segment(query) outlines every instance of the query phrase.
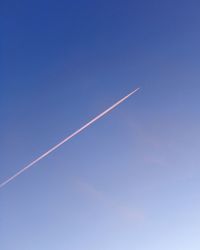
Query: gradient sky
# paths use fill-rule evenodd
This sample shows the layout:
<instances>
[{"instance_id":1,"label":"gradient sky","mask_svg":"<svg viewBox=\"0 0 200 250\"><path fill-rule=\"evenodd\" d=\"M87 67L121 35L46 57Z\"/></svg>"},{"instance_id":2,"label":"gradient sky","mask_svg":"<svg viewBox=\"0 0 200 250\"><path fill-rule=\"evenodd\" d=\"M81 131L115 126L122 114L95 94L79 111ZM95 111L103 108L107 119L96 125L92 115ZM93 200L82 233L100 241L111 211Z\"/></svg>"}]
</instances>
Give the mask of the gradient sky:
<instances>
[{"instance_id":1,"label":"gradient sky","mask_svg":"<svg viewBox=\"0 0 200 250\"><path fill-rule=\"evenodd\" d=\"M5 250L170 250L200 250L199 230L200 226L200 103L200 28L199 1L163 1L91 0L79 1L49 0L21 1L7 0L2 3L0 96L0 179L1 182L52 146L139 85L141 90L111 113L15 180L0 191L0 249Z\"/></svg>"}]
</instances>

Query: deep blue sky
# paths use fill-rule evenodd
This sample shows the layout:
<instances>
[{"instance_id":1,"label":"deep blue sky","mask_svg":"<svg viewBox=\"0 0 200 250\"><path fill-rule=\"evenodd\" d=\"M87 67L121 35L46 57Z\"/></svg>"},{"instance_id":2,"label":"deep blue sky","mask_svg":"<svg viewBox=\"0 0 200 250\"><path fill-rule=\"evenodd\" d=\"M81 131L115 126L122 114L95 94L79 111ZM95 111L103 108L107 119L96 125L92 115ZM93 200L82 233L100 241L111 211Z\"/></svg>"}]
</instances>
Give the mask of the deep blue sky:
<instances>
[{"instance_id":1,"label":"deep blue sky","mask_svg":"<svg viewBox=\"0 0 200 250\"><path fill-rule=\"evenodd\" d=\"M60 1L50 0L20 1L7 0L2 3L0 95L0 181L4 180L36 157L139 85L142 90L102 120L49 156L0 191L0 238L2 250L122 250L179 250L200 250L199 228L200 224L200 158L199 154L200 142L200 70L200 28L199 1L129 1L105 0L97 1Z\"/></svg>"}]
</instances>

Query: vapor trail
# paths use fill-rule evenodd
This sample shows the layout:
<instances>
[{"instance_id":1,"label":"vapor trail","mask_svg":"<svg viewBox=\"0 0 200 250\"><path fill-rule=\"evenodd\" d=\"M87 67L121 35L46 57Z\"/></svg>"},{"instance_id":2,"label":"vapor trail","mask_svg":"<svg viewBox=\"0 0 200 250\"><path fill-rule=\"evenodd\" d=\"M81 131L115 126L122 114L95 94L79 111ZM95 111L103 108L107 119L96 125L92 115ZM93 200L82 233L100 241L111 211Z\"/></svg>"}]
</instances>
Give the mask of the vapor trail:
<instances>
[{"instance_id":1,"label":"vapor trail","mask_svg":"<svg viewBox=\"0 0 200 250\"><path fill-rule=\"evenodd\" d=\"M110 107L103 112L98 115L90 121L80 128L57 144L51 148L46 152L37 158L20 170L15 174L0 184L0 189L6 185L24 172L41 160L58 148L66 142L73 138L75 136L80 133L85 129L91 125L105 115L119 105L132 95L140 89L138 88L136 88L136 89L118 101Z\"/></svg>"}]
</instances>

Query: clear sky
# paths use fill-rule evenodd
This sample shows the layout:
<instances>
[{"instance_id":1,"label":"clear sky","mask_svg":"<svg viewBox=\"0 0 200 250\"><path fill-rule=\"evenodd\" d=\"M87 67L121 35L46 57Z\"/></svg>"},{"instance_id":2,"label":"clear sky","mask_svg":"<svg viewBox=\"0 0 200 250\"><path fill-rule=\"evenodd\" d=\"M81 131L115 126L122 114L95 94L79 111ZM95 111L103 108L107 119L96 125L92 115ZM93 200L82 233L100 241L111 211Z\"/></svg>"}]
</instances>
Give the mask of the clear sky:
<instances>
[{"instance_id":1,"label":"clear sky","mask_svg":"<svg viewBox=\"0 0 200 250\"><path fill-rule=\"evenodd\" d=\"M0 89L0 176L1 182L119 99L138 86L142 89L111 113L15 180L0 191L0 249L5 250L172 250L200 250L199 230L200 226L200 135L199 131L200 125L200 26L199 1L174 1L87 0L83 1L77 0L31 0L4 0L2 4L1 32Z\"/></svg>"}]
</instances>

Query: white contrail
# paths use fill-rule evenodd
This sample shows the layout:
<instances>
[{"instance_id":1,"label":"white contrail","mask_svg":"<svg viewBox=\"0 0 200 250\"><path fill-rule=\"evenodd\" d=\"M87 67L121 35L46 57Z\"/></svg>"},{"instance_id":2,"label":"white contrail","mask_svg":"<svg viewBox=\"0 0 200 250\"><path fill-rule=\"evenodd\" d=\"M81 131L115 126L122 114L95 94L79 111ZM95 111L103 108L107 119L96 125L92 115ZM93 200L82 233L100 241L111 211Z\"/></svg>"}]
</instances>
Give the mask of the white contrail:
<instances>
[{"instance_id":1,"label":"white contrail","mask_svg":"<svg viewBox=\"0 0 200 250\"><path fill-rule=\"evenodd\" d=\"M0 184L0 188L4 187L6 185L24 172L51 153L66 142L78 134L91 125L99 119L105 115L119 105L128 98L132 95L137 91L140 89L138 88L136 88L136 89L118 101L113 105L100 114L98 115L94 118L79 129L64 139L62 141L51 148L46 152L37 158L20 170L15 174Z\"/></svg>"}]
</instances>

